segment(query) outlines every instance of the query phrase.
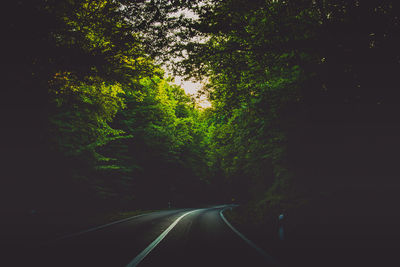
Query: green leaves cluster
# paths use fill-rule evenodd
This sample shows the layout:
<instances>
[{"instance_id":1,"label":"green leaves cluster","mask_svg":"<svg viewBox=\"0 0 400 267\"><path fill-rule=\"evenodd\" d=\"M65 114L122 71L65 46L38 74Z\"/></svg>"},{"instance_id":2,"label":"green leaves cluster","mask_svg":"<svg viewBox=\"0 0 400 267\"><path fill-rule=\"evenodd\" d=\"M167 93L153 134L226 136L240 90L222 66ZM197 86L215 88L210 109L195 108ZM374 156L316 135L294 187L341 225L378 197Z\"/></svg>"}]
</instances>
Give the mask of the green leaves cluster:
<instances>
[{"instance_id":1,"label":"green leaves cluster","mask_svg":"<svg viewBox=\"0 0 400 267\"><path fill-rule=\"evenodd\" d=\"M12 108L10 120L21 125L10 126L10 134L5 140L20 140L17 147L7 147L13 166L26 165L20 172L13 172L8 181L23 180L30 192L14 194L13 199L19 198L22 210L31 205L45 209L54 207L78 209L87 205L108 207L135 205L154 207L166 206L169 200L176 205L198 198L201 191L196 192L196 187L204 185L207 174L207 162L205 156L208 144L208 132L207 123L193 101L180 87L173 85L171 79L164 76L164 72L154 61L155 56L166 53L164 49L170 48L168 32L184 24L186 20L180 15L172 16L179 8L192 5L185 1L173 3L168 2L140 1L37 0L33 1L17 1L9 5L8 11L15 16L15 20L6 22L7 56L4 64L9 66L6 73L6 98L19 100ZM14 188L10 192L21 191L18 183L10 182ZM16 156L24 158L13 160L13 152ZM31 204L23 200L32 199Z\"/></svg>"},{"instance_id":2,"label":"green leaves cluster","mask_svg":"<svg viewBox=\"0 0 400 267\"><path fill-rule=\"evenodd\" d=\"M373 139L378 135L379 120L389 122L393 116L393 99L397 98L393 71L398 68L398 52L394 48L398 35L398 5L392 1L327 1L254 1L232 0L228 1L207 1L197 12L200 18L194 29L208 37L186 46L188 57L181 62L183 66L188 65L186 76L206 76L210 80L207 91L214 106L212 148L213 161L228 180L235 184L237 195L241 191L243 200L256 199L266 202L275 198L274 194L280 195L281 202L296 195L291 191L293 186L311 191L333 190L340 184L356 183L356 178L345 180L348 176L361 177L363 162L370 162L370 166L383 161L368 153L368 158L361 148L371 146L361 138L355 141L347 136L368 136ZM367 135L363 130L365 123L371 126ZM358 168L350 167L348 161L356 164ZM263 188L252 194L253 187ZM247 195L241 190L247 187Z\"/></svg>"},{"instance_id":3,"label":"green leaves cluster","mask_svg":"<svg viewBox=\"0 0 400 267\"><path fill-rule=\"evenodd\" d=\"M261 0L197 1L140 1L36 0L11 2L7 8L16 19L6 22L5 82L2 114L13 114L3 140L15 140L4 148L15 163L9 164L11 170L19 169L18 177L28 177L28 172L18 168L20 162L29 162L26 169L33 169L41 179L25 181L39 192L60 192L60 198L69 202L74 192L79 191L80 200L86 196L101 195L103 199L126 203L134 200L139 205L156 205L172 200L179 203L200 198L204 188L210 188L223 199L258 200L264 203L288 199L295 194L290 189L303 187L318 191L335 184L340 174L360 169L364 162L374 162L365 154L366 140L378 138L380 121L390 125L395 119L396 81L399 58L397 50L399 26L398 7L394 1L371 1L367 3L340 0L302 1ZM203 90L214 106L205 110L198 109L195 102L167 78L155 60L173 63L176 71L189 77L206 78L208 84ZM360 136L368 123L373 125L366 138L354 140L347 136ZM350 168L348 162L357 157L356 168ZM189 10L198 20L184 14ZM372 146L372 151L380 152L379 146Z\"/></svg>"},{"instance_id":4,"label":"green leaves cluster","mask_svg":"<svg viewBox=\"0 0 400 267\"><path fill-rule=\"evenodd\" d=\"M305 78L304 70L299 66L305 62L293 43L306 40L310 34L292 29L288 32L289 25L293 27L293 16L299 15L297 10L287 10L281 2L272 2L256 1L249 4L244 1L227 1L223 3L215 1L207 7L211 9L202 13L199 29L209 34L209 39L205 44L199 43L188 48L189 58L185 63L194 65L193 69L199 69L210 79L209 92L214 108L214 127L212 143L212 154L215 162L232 184L234 193L243 200L248 200L265 192L282 173L285 161L287 137L285 130L289 127L285 117L285 112L288 106L297 104L300 100L299 89Z\"/></svg>"}]
</instances>

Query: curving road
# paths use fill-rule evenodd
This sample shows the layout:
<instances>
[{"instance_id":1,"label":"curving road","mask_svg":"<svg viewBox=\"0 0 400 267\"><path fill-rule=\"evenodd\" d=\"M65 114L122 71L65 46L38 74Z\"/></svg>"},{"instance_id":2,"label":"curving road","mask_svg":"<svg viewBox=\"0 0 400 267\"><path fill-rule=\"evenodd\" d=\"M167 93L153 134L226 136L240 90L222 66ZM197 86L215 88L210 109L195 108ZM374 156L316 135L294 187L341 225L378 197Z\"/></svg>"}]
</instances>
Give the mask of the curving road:
<instances>
[{"instance_id":1,"label":"curving road","mask_svg":"<svg viewBox=\"0 0 400 267\"><path fill-rule=\"evenodd\" d=\"M253 247L250 241L244 239L227 224L220 212L229 207L225 205L201 209L186 209L162 211L138 216L131 219L102 228L57 240L43 248L38 256L39 262L32 266L113 266L117 267L150 266L273 266L274 262L269 256Z\"/></svg>"}]
</instances>

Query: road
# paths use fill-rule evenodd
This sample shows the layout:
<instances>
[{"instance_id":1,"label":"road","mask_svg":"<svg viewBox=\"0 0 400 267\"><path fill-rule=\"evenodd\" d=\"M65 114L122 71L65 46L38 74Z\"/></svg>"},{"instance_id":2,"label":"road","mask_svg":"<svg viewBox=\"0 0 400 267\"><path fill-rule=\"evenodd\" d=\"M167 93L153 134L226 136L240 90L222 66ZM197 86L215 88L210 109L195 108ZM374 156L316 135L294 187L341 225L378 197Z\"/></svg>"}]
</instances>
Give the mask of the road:
<instances>
[{"instance_id":1,"label":"road","mask_svg":"<svg viewBox=\"0 0 400 267\"><path fill-rule=\"evenodd\" d=\"M204 209L185 209L161 211L139 216L126 221L52 242L44 247L33 257L31 261L39 261L31 266L130 266L255 266L273 266L274 262L270 258L253 247L229 227L222 217L221 212L229 206L218 206Z\"/></svg>"}]
</instances>

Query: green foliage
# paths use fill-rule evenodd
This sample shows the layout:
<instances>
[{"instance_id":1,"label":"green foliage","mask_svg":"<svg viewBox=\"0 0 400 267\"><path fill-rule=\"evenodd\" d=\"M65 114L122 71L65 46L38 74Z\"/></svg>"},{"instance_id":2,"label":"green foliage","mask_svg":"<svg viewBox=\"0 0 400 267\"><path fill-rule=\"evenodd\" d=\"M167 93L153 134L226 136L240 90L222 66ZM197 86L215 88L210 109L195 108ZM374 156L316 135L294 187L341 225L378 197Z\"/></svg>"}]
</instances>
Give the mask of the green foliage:
<instances>
[{"instance_id":1,"label":"green foliage","mask_svg":"<svg viewBox=\"0 0 400 267\"><path fill-rule=\"evenodd\" d=\"M233 0L229 1L209 1L196 11L200 18L194 28L200 33L208 37L196 42L192 42L185 47L188 57L181 62L187 76L207 76L209 81L207 88L214 108L211 148L212 162L236 188L236 194L241 193L244 200L255 199L266 199L265 194L276 199L284 199L296 193L289 193L288 188L296 188L301 191L305 188L316 192L334 188L344 183L363 183L355 177L361 177L364 169L362 162L369 161L371 166L386 164L371 153L362 153L370 144L362 138L355 140L345 136L368 136L375 139L380 128L378 121L392 121L394 112L392 100L397 98L393 70L398 68L398 53L394 48L398 35L398 5L391 1L362 3L358 1L253 1ZM365 133L361 125L369 122L372 131ZM352 162L357 165L357 172L347 162ZM364 177L372 175L366 171ZM242 192L247 187L247 193Z\"/></svg>"},{"instance_id":2,"label":"green foliage","mask_svg":"<svg viewBox=\"0 0 400 267\"><path fill-rule=\"evenodd\" d=\"M363 142L347 136L361 136L364 130L353 125L394 121L398 62L398 6L392 1L361 3L357 1L247 1L241 0L219 1L140 1L37 0L12 2L7 10L16 16L15 21L6 21L5 81L2 114L12 114L3 140L13 140L5 149L14 162L9 169L19 169L21 162L28 162L27 170L33 169L39 180L24 178L29 188L31 184L42 198L39 202L46 203L46 199L59 197L67 206L76 192L76 203L87 203L99 196L108 206L120 202L141 205L164 205L169 201L184 204L197 200L221 195L220 200L235 199L278 206L301 188L318 191L339 183L337 177L352 170L347 161L352 161L360 170L364 162L375 162L360 152L371 146L366 140L378 138L380 131L371 126ZM175 64L174 70L189 77L205 77L208 83L203 90L212 103L212 108L202 110L179 86L173 85L155 59ZM199 20L184 17L182 10L192 10ZM28 171L21 170L15 177L28 177ZM382 152L379 146L373 146L371 151ZM382 162L375 170L385 169ZM24 23L21 17L26 17L31 23ZM8 181L19 181L11 176ZM160 197L152 200L152 194Z\"/></svg>"},{"instance_id":3,"label":"green foliage","mask_svg":"<svg viewBox=\"0 0 400 267\"><path fill-rule=\"evenodd\" d=\"M112 129L108 124L113 118L119 109L125 108L122 96L125 93L119 83L108 85L103 82L94 82L90 84L79 82L68 74L56 74L51 91L56 110L54 115L49 118L52 126L51 131L51 135L54 139L54 145L60 150L68 154L80 154L83 150L92 149L95 147L106 143L111 137L115 137L121 135L122 131Z\"/></svg>"},{"instance_id":4,"label":"green foliage","mask_svg":"<svg viewBox=\"0 0 400 267\"><path fill-rule=\"evenodd\" d=\"M207 129L205 120L201 120L201 112L195 109L195 103L177 86L170 84L170 79L164 78L164 72L154 63L153 58L169 47L167 32L187 22L183 17L168 18L170 13L190 4L182 2L176 4L148 1L51 1L18 1L9 5L8 11L15 15L15 22L6 21L7 56L4 63L10 66L6 73L6 99L19 100L13 108L11 120L19 123L10 127L10 134L3 138L18 141L18 147L9 146L5 149L21 159L12 161L11 169L22 164L27 164L26 171L14 172L7 181L23 181L30 190L24 197L18 197L21 193L19 182L12 183L13 199L20 199L21 209L37 205L39 209L64 208L80 209L87 205L108 207L119 205L165 206L169 200L178 205L200 197L202 180L208 178L205 156L208 144L206 140ZM169 25L165 28L159 28L159 21ZM159 197L151 197L152 190Z\"/></svg>"}]
</instances>

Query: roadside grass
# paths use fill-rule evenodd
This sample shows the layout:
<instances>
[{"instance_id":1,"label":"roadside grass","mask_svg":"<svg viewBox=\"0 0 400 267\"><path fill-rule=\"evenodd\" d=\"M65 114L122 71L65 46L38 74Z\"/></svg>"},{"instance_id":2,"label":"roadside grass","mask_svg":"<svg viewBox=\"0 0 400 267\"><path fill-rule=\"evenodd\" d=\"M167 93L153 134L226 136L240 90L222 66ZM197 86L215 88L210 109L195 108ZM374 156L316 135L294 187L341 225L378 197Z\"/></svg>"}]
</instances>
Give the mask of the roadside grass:
<instances>
[{"instance_id":1,"label":"roadside grass","mask_svg":"<svg viewBox=\"0 0 400 267\"><path fill-rule=\"evenodd\" d=\"M268 254L279 261L281 260L280 253L280 249L281 249L278 238L278 225L274 218L275 213L272 210L269 214L265 214L255 207L251 205L247 205L245 206L239 206L231 210L225 210L224 215L227 219L236 229L262 249Z\"/></svg>"},{"instance_id":2,"label":"roadside grass","mask_svg":"<svg viewBox=\"0 0 400 267\"><path fill-rule=\"evenodd\" d=\"M278 216L281 211L276 206L264 205L262 201L250 203L224 212L225 216L230 223L248 238L285 266L330 266L393 266L385 263L398 262L396 257L400 238L400 217L397 206L400 201L400 188L380 187L372 187L342 188L329 194L325 193L313 196L311 200L298 199L294 202L292 207L286 205L284 227L285 237L284 241L279 240L278 229Z\"/></svg>"},{"instance_id":3,"label":"roadside grass","mask_svg":"<svg viewBox=\"0 0 400 267\"><path fill-rule=\"evenodd\" d=\"M281 266L293 266L293 258L294 254L299 259L296 251L293 251L291 240L291 232L294 232L301 219L301 214L297 211L309 209L310 202L304 198L300 198L287 200L282 196L275 194L267 196L267 202L265 199L251 202L245 205L239 206L231 210L227 210L223 213L227 219L235 228L281 264ZM282 213L286 214L283 223L285 230L285 240L280 240L278 232L279 227L278 216Z\"/></svg>"}]
</instances>

